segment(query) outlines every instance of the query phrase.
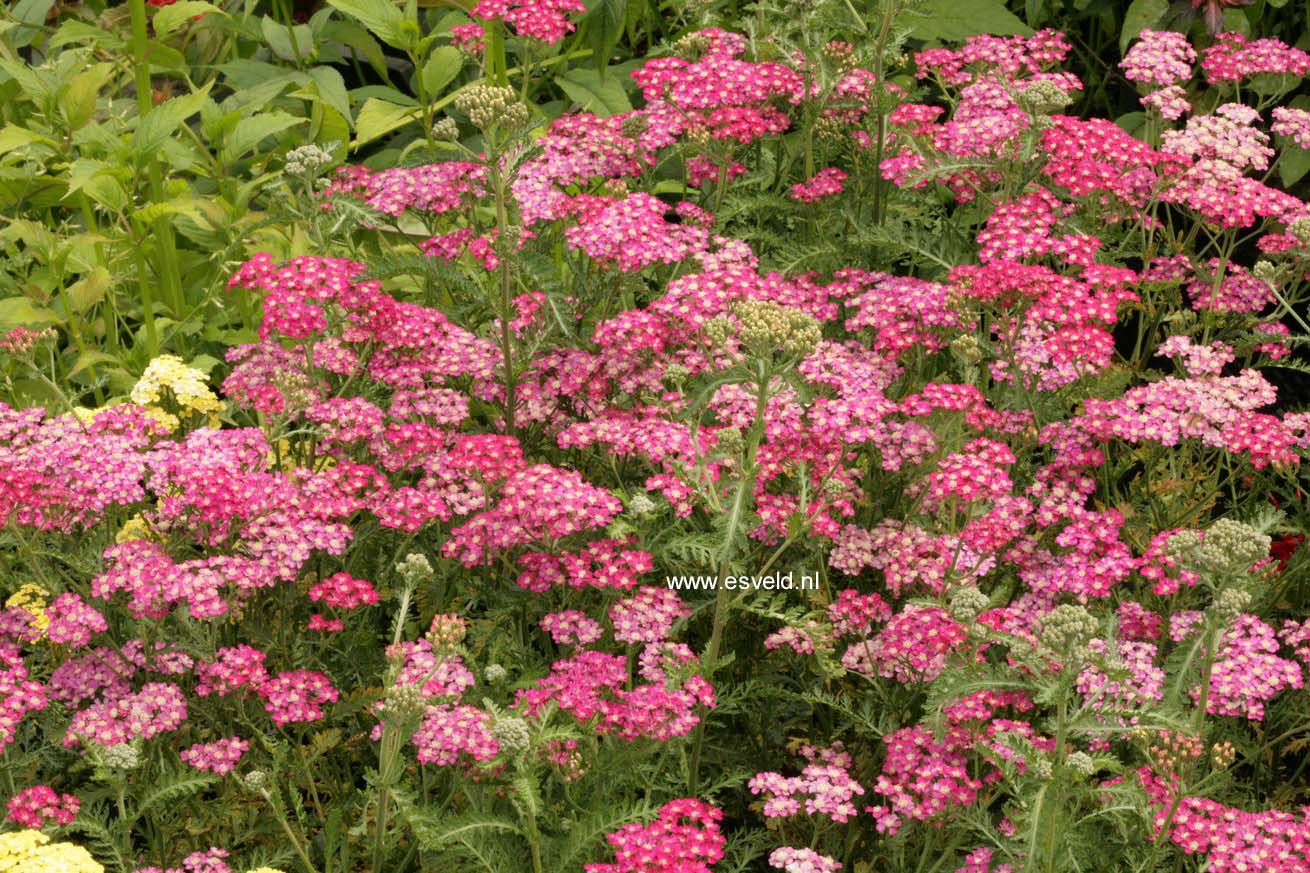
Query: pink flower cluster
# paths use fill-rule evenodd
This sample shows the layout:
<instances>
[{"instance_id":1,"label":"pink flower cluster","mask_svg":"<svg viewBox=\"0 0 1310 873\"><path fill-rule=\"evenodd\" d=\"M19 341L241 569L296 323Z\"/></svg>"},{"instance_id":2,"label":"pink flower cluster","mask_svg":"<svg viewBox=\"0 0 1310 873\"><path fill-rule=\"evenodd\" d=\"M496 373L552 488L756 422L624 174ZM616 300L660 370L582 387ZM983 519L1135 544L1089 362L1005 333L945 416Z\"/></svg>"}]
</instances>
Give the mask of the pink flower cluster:
<instances>
[{"instance_id":1,"label":"pink flower cluster","mask_svg":"<svg viewBox=\"0 0 1310 873\"><path fill-rule=\"evenodd\" d=\"M219 775L225 775L233 771L245 752L249 750L249 742L238 737L232 737L193 746L179 752L180 759L198 770L212 772Z\"/></svg>"},{"instance_id":2,"label":"pink flower cluster","mask_svg":"<svg viewBox=\"0 0 1310 873\"><path fill-rule=\"evenodd\" d=\"M853 798L864 795L865 789L848 773L853 763L849 754L838 743L827 748L804 745L798 751L808 762L798 776L787 777L775 772L757 773L748 783L751 793L764 795L763 815L769 818L786 817L799 814L803 807L806 816L824 815L839 823L845 823L859 814Z\"/></svg>"},{"instance_id":3,"label":"pink flower cluster","mask_svg":"<svg viewBox=\"0 0 1310 873\"><path fill-rule=\"evenodd\" d=\"M47 785L36 785L24 789L9 799L6 805L8 810L7 819L27 828L41 829L49 822L61 825L71 824L80 809L80 800L73 794L60 794Z\"/></svg>"},{"instance_id":4,"label":"pink flower cluster","mask_svg":"<svg viewBox=\"0 0 1310 873\"><path fill-rule=\"evenodd\" d=\"M575 30L575 25L565 16L587 12L587 6L580 0L481 0L468 12L474 18L503 21L512 26L517 34L553 45Z\"/></svg>"},{"instance_id":5,"label":"pink flower cluster","mask_svg":"<svg viewBox=\"0 0 1310 873\"><path fill-rule=\"evenodd\" d=\"M721 859L726 841L718 827L723 815L720 810L694 798L680 798L664 804L650 825L631 823L608 835L606 839L615 852L615 863L591 863L584 866L585 873L710 873L711 867Z\"/></svg>"}]
</instances>

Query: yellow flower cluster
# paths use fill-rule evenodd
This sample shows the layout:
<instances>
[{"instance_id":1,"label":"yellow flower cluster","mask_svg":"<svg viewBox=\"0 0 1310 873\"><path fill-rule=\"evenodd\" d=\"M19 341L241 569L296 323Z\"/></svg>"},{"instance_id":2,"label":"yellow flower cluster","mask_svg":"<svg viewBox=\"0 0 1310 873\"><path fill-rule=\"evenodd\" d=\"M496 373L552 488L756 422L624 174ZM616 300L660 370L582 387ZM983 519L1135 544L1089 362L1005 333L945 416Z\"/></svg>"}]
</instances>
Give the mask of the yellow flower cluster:
<instances>
[{"instance_id":1,"label":"yellow flower cluster","mask_svg":"<svg viewBox=\"0 0 1310 873\"><path fill-rule=\"evenodd\" d=\"M205 373L188 366L178 356L166 354L152 360L130 394L130 398L133 403L157 409L166 388L182 410L208 415L218 412L221 406L217 398L207 384ZM176 426L177 418L165 412L167 426Z\"/></svg>"},{"instance_id":2,"label":"yellow flower cluster","mask_svg":"<svg viewBox=\"0 0 1310 873\"><path fill-rule=\"evenodd\" d=\"M115 535L115 542L120 544L125 542L139 540L155 540L154 533L144 519L142 513L138 513L126 521Z\"/></svg>"},{"instance_id":3,"label":"yellow flower cluster","mask_svg":"<svg viewBox=\"0 0 1310 873\"><path fill-rule=\"evenodd\" d=\"M283 871L269 867L260 867L247 871L247 873L283 873Z\"/></svg>"},{"instance_id":4,"label":"yellow flower cluster","mask_svg":"<svg viewBox=\"0 0 1310 873\"><path fill-rule=\"evenodd\" d=\"M35 619L35 626L43 635L49 626L49 618L44 610L48 604L49 592L40 586L32 583L23 585L5 601L5 608L17 607L27 612Z\"/></svg>"},{"instance_id":5,"label":"yellow flower cluster","mask_svg":"<svg viewBox=\"0 0 1310 873\"><path fill-rule=\"evenodd\" d=\"M70 843L49 843L49 838L39 831L28 829L20 831L0 834L0 873L104 873L104 868L83 848Z\"/></svg>"}]
</instances>

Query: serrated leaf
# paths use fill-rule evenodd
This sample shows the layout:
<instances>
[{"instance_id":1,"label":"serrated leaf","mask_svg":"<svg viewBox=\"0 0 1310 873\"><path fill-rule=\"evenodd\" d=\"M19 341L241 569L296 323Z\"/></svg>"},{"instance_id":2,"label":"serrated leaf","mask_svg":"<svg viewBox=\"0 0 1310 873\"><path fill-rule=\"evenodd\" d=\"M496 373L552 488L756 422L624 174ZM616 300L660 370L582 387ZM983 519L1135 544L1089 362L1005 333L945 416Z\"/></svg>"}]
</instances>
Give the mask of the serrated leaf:
<instances>
[{"instance_id":1,"label":"serrated leaf","mask_svg":"<svg viewBox=\"0 0 1310 873\"><path fill-rule=\"evenodd\" d=\"M165 38L184 25L189 23L197 17L216 12L222 15L227 15L221 9L204 0L179 0L173 4L159 8L151 21L157 36Z\"/></svg>"},{"instance_id":2,"label":"serrated leaf","mask_svg":"<svg viewBox=\"0 0 1310 873\"><path fill-rule=\"evenodd\" d=\"M419 34L415 25L412 32L405 25L413 25L391 0L328 0L330 6L359 21L366 29L384 42L397 48L406 48L416 44Z\"/></svg>"},{"instance_id":3,"label":"serrated leaf","mask_svg":"<svg viewBox=\"0 0 1310 873\"><path fill-rule=\"evenodd\" d=\"M95 111L100 90L114 70L114 65L107 63L100 63L92 66L73 77L69 82L61 97L60 108L69 127L75 131L88 123Z\"/></svg>"},{"instance_id":4,"label":"serrated leaf","mask_svg":"<svg viewBox=\"0 0 1310 873\"><path fill-rule=\"evenodd\" d=\"M422 68L421 79L427 97L431 99L440 94L445 88L459 73L463 65L464 55L451 45L438 47L429 57Z\"/></svg>"},{"instance_id":5,"label":"serrated leaf","mask_svg":"<svg viewBox=\"0 0 1310 873\"><path fill-rule=\"evenodd\" d=\"M305 120L279 110L275 110L239 120L229 135L224 139L220 154L224 163L231 163L254 149L264 139L276 135L305 122Z\"/></svg>"},{"instance_id":6,"label":"serrated leaf","mask_svg":"<svg viewBox=\"0 0 1310 873\"><path fill-rule=\"evenodd\" d=\"M40 32L39 28L46 20L54 5L55 0L18 0L10 9L8 15L17 21L32 27L16 27L6 40L12 48L22 48L30 44Z\"/></svg>"},{"instance_id":7,"label":"serrated leaf","mask_svg":"<svg viewBox=\"0 0 1310 873\"><path fill-rule=\"evenodd\" d=\"M560 76L556 77L555 81L568 97L578 103L586 111L602 116L609 116L631 111L632 107L627 95L622 86L622 77L612 72L604 76L593 69L575 68Z\"/></svg>"},{"instance_id":8,"label":"serrated leaf","mask_svg":"<svg viewBox=\"0 0 1310 873\"><path fill-rule=\"evenodd\" d=\"M1034 32L1016 16L1008 10L1002 0L928 0L916 8L916 16L908 21L912 35L920 39L934 39L944 41L959 41L982 34L1001 35L1030 35Z\"/></svg>"},{"instance_id":9,"label":"serrated leaf","mask_svg":"<svg viewBox=\"0 0 1310 873\"><path fill-rule=\"evenodd\" d=\"M9 124L0 130L0 155L38 143L53 147L57 145L53 140L17 125Z\"/></svg>"},{"instance_id":10,"label":"serrated leaf","mask_svg":"<svg viewBox=\"0 0 1310 873\"><path fill-rule=\"evenodd\" d=\"M355 120L356 138L350 148L356 149L365 144L378 139L400 128L414 120L417 116L416 110L384 101L376 98L369 98L364 104Z\"/></svg>"},{"instance_id":11,"label":"serrated leaf","mask_svg":"<svg viewBox=\"0 0 1310 873\"><path fill-rule=\"evenodd\" d=\"M311 86L316 90L319 97L325 104L335 110L348 124L351 120L350 103L345 83L340 73L335 68L324 66L317 66L307 72L312 81Z\"/></svg>"},{"instance_id":12,"label":"serrated leaf","mask_svg":"<svg viewBox=\"0 0 1310 873\"><path fill-rule=\"evenodd\" d=\"M299 24L289 27L266 16L261 21L261 32L270 49L283 60L294 61L311 58L315 53L316 47L312 30L308 26Z\"/></svg>"},{"instance_id":13,"label":"serrated leaf","mask_svg":"<svg viewBox=\"0 0 1310 873\"><path fill-rule=\"evenodd\" d=\"M143 158L151 156L172 136L186 119L199 112L212 87L212 81L199 91L186 95L168 100L152 109L139 123L132 137L132 148L136 155Z\"/></svg>"}]
</instances>

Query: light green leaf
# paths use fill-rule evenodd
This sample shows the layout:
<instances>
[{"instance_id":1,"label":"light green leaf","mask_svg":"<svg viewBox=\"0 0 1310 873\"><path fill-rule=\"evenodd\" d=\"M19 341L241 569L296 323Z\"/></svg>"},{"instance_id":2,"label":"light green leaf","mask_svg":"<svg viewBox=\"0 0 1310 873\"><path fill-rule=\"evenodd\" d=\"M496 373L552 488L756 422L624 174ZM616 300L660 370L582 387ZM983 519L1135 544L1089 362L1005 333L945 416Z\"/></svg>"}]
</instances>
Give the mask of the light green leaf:
<instances>
[{"instance_id":1,"label":"light green leaf","mask_svg":"<svg viewBox=\"0 0 1310 873\"><path fill-rule=\"evenodd\" d=\"M326 66L316 66L307 72L312 81L311 86L317 93L319 99L325 104L333 109L344 119L349 122L351 118L350 103L345 83L340 73L336 69Z\"/></svg>"},{"instance_id":2,"label":"light green leaf","mask_svg":"<svg viewBox=\"0 0 1310 873\"><path fill-rule=\"evenodd\" d=\"M374 98L370 98L364 103L355 121L356 137L351 147L353 151L363 145L376 140L409 123L417 117L417 110L390 103Z\"/></svg>"},{"instance_id":3,"label":"light green leaf","mask_svg":"<svg viewBox=\"0 0 1310 873\"><path fill-rule=\"evenodd\" d=\"M36 306L30 299L24 297L12 297L0 299L0 331L6 331L18 326L31 326L52 324L60 321L59 317L48 308Z\"/></svg>"},{"instance_id":4,"label":"light green leaf","mask_svg":"<svg viewBox=\"0 0 1310 873\"><path fill-rule=\"evenodd\" d=\"M252 150L265 138L278 134L305 121L281 110L275 110L243 119L237 123L230 134L225 138L220 153L223 163L231 163Z\"/></svg>"},{"instance_id":5,"label":"light green leaf","mask_svg":"<svg viewBox=\"0 0 1310 873\"><path fill-rule=\"evenodd\" d=\"M396 48L409 48L416 44L420 35L416 26L409 22L399 8L390 0L328 0L329 5L360 22L365 28L384 42Z\"/></svg>"},{"instance_id":6,"label":"light green leaf","mask_svg":"<svg viewBox=\"0 0 1310 873\"><path fill-rule=\"evenodd\" d=\"M189 23L198 16L216 13L227 16L221 9L204 0L179 0L172 5L161 7L155 14L152 21L156 35L161 38L165 38L184 25Z\"/></svg>"},{"instance_id":7,"label":"light green leaf","mask_svg":"<svg viewBox=\"0 0 1310 873\"><path fill-rule=\"evenodd\" d=\"M113 72L114 66L109 63L96 64L74 76L69 82L60 100L60 107L66 121L71 129L76 130L82 127L90 121L95 111L100 90Z\"/></svg>"},{"instance_id":8,"label":"light green leaf","mask_svg":"<svg viewBox=\"0 0 1310 873\"><path fill-rule=\"evenodd\" d=\"M45 22L54 5L54 0L18 0L9 11L9 16L16 21L33 26L15 28L6 40L12 48L22 48L30 44L41 31L37 27Z\"/></svg>"},{"instance_id":9,"label":"light green leaf","mask_svg":"<svg viewBox=\"0 0 1310 873\"><path fill-rule=\"evenodd\" d=\"M82 191L96 203L116 213L128 205L128 194L122 182L114 175L115 169L103 162L89 159L78 159L70 166L67 177L68 197Z\"/></svg>"},{"instance_id":10,"label":"light green leaf","mask_svg":"<svg viewBox=\"0 0 1310 873\"><path fill-rule=\"evenodd\" d=\"M183 215L198 219L204 217L196 204L188 199L173 200L149 204L134 211L131 216L134 222L144 229L151 226L161 218L178 215Z\"/></svg>"},{"instance_id":11,"label":"light green leaf","mask_svg":"<svg viewBox=\"0 0 1310 873\"><path fill-rule=\"evenodd\" d=\"M317 51L312 30L307 25L295 25L290 28L266 16L261 21L261 31L268 46L278 57L290 61L312 58Z\"/></svg>"},{"instance_id":12,"label":"light green leaf","mask_svg":"<svg viewBox=\"0 0 1310 873\"><path fill-rule=\"evenodd\" d=\"M0 130L0 155L37 143L53 147L57 145L53 140L22 127L13 124L9 124Z\"/></svg>"},{"instance_id":13,"label":"light green leaf","mask_svg":"<svg viewBox=\"0 0 1310 873\"><path fill-rule=\"evenodd\" d=\"M927 0L915 8L916 16L907 22L914 37L925 40L958 41L981 34L1004 35L1031 35L1033 31L1016 16L1008 10L1002 0Z\"/></svg>"},{"instance_id":14,"label":"light green leaf","mask_svg":"<svg viewBox=\"0 0 1310 873\"><path fill-rule=\"evenodd\" d=\"M110 272L103 266L98 266L67 288L66 292L72 306L78 313L82 313L103 300L111 282Z\"/></svg>"},{"instance_id":15,"label":"light green leaf","mask_svg":"<svg viewBox=\"0 0 1310 873\"><path fill-rule=\"evenodd\" d=\"M150 156L168 139L172 136L187 118L199 112L212 86L212 82L205 86L202 90L168 100L152 109L148 115L140 121L132 137L132 148L136 155L142 158Z\"/></svg>"},{"instance_id":16,"label":"light green leaf","mask_svg":"<svg viewBox=\"0 0 1310 873\"><path fill-rule=\"evenodd\" d=\"M421 76L424 89L429 99L436 97L459 73L463 65L464 56L460 51L452 46L446 45L438 48L431 54L423 67Z\"/></svg>"},{"instance_id":17,"label":"light green leaf","mask_svg":"<svg viewBox=\"0 0 1310 873\"><path fill-rule=\"evenodd\" d=\"M555 81L568 97L581 105L584 110L603 116L609 116L631 111L632 107L627 95L622 86L623 77L613 73L603 76L594 69L584 68L575 68L560 76L556 77Z\"/></svg>"},{"instance_id":18,"label":"light green leaf","mask_svg":"<svg viewBox=\"0 0 1310 873\"><path fill-rule=\"evenodd\" d=\"M1133 0L1124 14L1119 43L1120 54L1126 52L1130 42L1138 36L1142 30L1156 28L1168 12L1169 5L1168 0Z\"/></svg>"}]
</instances>

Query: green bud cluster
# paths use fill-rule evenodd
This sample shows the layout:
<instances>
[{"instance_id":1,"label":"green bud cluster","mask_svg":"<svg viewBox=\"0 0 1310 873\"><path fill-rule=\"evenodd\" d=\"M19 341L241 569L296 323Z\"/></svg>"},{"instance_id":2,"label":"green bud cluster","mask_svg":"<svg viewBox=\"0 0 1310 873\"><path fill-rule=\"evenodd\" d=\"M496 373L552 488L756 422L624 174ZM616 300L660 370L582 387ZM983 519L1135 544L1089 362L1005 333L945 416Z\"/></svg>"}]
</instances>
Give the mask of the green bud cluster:
<instances>
[{"instance_id":1,"label":"green bud cluster","mask_svg":"<svg viewBox=\"0 0 1310 873\"><path fill-rule=\"evenodd\" d=\"M491 725L489 732L503 750L513 753L520 752L528 748L531 742L531 734L528 724L524 719L513 716L499 718Z\"/></svg>"},{"instance_id":2,"label":"green bud cluster","mask_svg":"<svg viewBox=\"0 0 1310 873\"><path fill-rule=\"evenodd\" d=\"M970 334L965 334L958 337L950 343L950 352L957 362L966 366L975 366L983 360L984 354L984 349L980 341L974 336Z\"/></svg>"},{"instance_id":3,"label":"green bud cluster","mask_svg":"<svg viewBox=\"0 0 1310 873\"><path fill-rule=\"evenodd\" d=\"M1070 770L1085 776L1090 776L1095 770L1095 765L1093 759L1086 752L1076 751L1067 756L1065 763Z\"/></svg>"},{"instance_id":4,"label":"green bud cluster","mask_svg":"<svg viewBox=\"0 0 1310 873\"><path fill-rule=\"evenodd\" d=\"M951 594L949 602L949 613L957 620L966 623L971 621L987 608L990 603L988 596L976 587L967 586L958 588Z\"/></svg>"},{"instance_id":5,"label":"green bud cluster","mask_svg":"<svg viewBox=\"0 0 1310 873\"><path fill-rule=\"evenodd\" d=\"M330 153L315 144L307 144L288 151L285 156L284 169L286 173L299 176L315 176L335 162Z\"/></svg>"},{"instance_id":6,"label":"green bud cluster","mask_svg":"<svg viewBox=\"0 0 1310 873\"><path fill-rule=\"evenodd\" d=\"M416 586L431 581L434 577L434 571L426 556L418 552L412 552L396 565L396 571L406 585Z\"/></svg>"},{"instance_id":7,"label":"green bud cluster","mask_svg":"<svg viewBox=\"0 0 1310 873\"><path fill-rule=\"evenodd\" d=\"M1253 601L1253 597L1249 592L1236 588L1228 588L1219 593L1215 600L1212 608L1216 616L1225 624L1231 624L1242 614L1248 611Z\"/></svg>"},{"instance_id":8,"label":"green bud cluster","mask_svg":"<svg viewBox=\"0 0 1310 873\"><path fill-rule=\"evenodd\" d=\"M1269 555L1271 537L1246 524L1230 519L1221 519L1210 525L1195 553L1197 562L1202 568L1225 574L1244 574L1253 563Z\"/></svg>"},{"instance_id":9,"label":"green bud cluster","mask_svg":"<svg viewBox=\"0 0 1310 873\"><path fill-rule=\"evenodd\" d=\"M1039 80L1029 85L1018 95L1018 101L1021 107L1033 115L1048 115L1058 111L1072 102L1072 98L1054 83L1048 80Z\"/></svg>"},{"instance_id":10,"label":"green bud cluster","mask_svg":"<svg viewBox=\"0 0 1310 873\"><path fill-rule=\"evenodd\" d=\"M432 133L434 140L452 142L458 140L459 136L458 125L454 119L448 116L444 116L433 124Z\"/></svg>"},{"instance_id":11,"label":"green bud cluster","mask_svg":"<svg viewBox=\"0 0 1310 873\"><path fill-rule=\"evenodd\" d=\"M1062 652L1072 652L1084 646L1096 633L1099 626L1097 621L1084 606L1064 604L1057 607L1042 619L1041 642L1053 651Z\"/></svg>"},{"instance_id":12,"label":"green bud cluster","mask_svg":"<svg viewBox=\"0 0 1310 873\"><path fill-rule=\"evenodd\" d=\"M517 129L526 125L530 119L530 109L520 101L514 89L510 87L485 84L475 84L463 89L455 99L455 107L468 118L473 125L484 132L496 128L507 131Z\"/></svg>"},{"instance_id":13,"label":"green bud cluster","mask_svg":"<svg viewBox=\"0 0 1310 873\"><path fill-rule=\"evenodd\" d=\"M754 300L745 300L737 303L731 308L740 323L740 338L743 344L753 352L763 355L770 354L779 348L788 356L803 357L813 352L823 337L821 329L816 319L806 313L768 301Z\"/></svg>"}]
</instances>

